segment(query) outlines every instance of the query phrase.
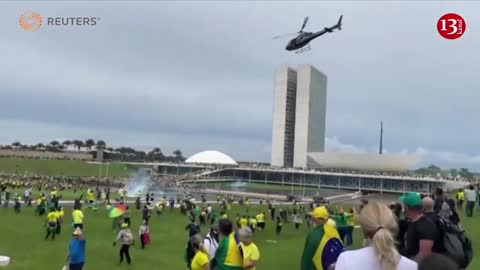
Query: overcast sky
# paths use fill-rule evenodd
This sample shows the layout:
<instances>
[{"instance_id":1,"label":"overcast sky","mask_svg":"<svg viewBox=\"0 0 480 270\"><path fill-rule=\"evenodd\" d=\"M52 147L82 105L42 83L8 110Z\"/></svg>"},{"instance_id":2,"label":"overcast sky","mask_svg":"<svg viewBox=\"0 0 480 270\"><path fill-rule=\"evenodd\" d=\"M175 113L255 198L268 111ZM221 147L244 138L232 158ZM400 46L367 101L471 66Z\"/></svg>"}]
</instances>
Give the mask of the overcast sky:
<instances>
[{"instance_id":1,"label":"overcast sky","mask_svg":"<svg viewBox=\"0 0 480 270\"><path fill-rule=\"evenodd\" d=\"M384 146L389 153L425 153L428 162L448 167L466 167L480 169L479 127L480 103L480 36L478 16L480 12L480 2L415 2L361 1L303 2L150 2L91 3L81 2L64 3L54 2L0 3L0 29L3 36L0 48L0 144L9 144L16 140L26 143L48 142L55 139L103 139L111 146L131 146L147 149L158 146L166 153L180 147L187 156L202 150L213 149L223 151L238 160L270 161L274 69L281 64L312 64L328 76L327 125L327 149L334 151L378 152L379 122L384 120ZM340 14L345 15L342 31L322 36L311 43L312 50L300 55L283 50L289 38L272 40L271 36L298 31L305 16L311 16L306 30L313 31L335 24ZM466 33L458 40L445 40L436 31L437 20L448 11L458 13L467 21ZM95 27L45 27L46 17L71 17L100 17ZM38 11L44 18L44 25L37 33L25 32L19 27L18 16L27 10Z\"/></svg>"}]
</instances>

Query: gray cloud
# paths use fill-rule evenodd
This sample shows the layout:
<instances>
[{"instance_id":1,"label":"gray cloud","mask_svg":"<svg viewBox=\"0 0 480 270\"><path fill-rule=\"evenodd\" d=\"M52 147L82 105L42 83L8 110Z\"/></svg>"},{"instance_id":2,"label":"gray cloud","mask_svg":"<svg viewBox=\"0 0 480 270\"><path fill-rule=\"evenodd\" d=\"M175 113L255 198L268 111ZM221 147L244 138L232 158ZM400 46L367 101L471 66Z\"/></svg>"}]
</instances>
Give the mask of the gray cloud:
<instances>
[{"instance_id":1,"label":"gray cloud","mask_svg":"<svg viewBox=\"0 0 480 270\"><path fill-rule=\"evenodd\" d=\"M9 135L0 135L0 143L9 143L15 135L29 141L71 136L102 137L113 143L182 148L188 153L211 148L222 150L241 159L268 160L271 131L273 84L273 71L280 63L311 63L328 75L327 136L344 144L370 151L378 144L378 123L385 121L385 144L392 152L413 151L420 147L436 153L457 153L474 158L478 153L474 147L479 129L476 122L479 79L476 74L480 64L478 24L475 20L480 8L479 2L448 3L370 2L297 2L194 2L87 3L75 2L0 3L0 27L5 38L0 45L0 118ZM304 16L311 15L307 31L333 24L341 13L345 16L343 30L312 41L313 50L301 55L289 53L283 50L287 40L270 40L273 35L297 31ZM35 10L46 16L93 16L102 18L97 26L90 28L43 28L37 33L24 33L17 25L18 16L26 10ZM463 38L453 41L442 39L436 31L436 20L446 12L457 12L467 20L467 30ZM480 168L477 164L458 158L468 166ZM38 133L28 132L34 126ZM455 161L445 160L447 166Z\"/></svg>"}]
</instances>

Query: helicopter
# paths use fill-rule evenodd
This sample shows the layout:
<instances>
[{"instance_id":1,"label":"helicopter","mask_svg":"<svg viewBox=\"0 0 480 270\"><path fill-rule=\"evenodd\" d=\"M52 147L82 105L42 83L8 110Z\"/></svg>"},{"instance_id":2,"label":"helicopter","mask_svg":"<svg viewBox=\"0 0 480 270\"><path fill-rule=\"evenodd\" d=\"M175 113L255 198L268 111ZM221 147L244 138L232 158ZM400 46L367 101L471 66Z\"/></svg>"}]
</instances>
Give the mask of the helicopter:
<instances>
[{"instance_id":1,"label":"helicopter","mask_svg":"<svg viewBox=\"0 0 480 270\"><path fill-rule=\"evenodd\" d=\"M342 22L343 15L341 15L336 25L329 27L325 27L324 29L317 32L303 32L303 31L309 19L308 15L305 19L302 26L299 32L278 36L273 37L273 39L277 39L283 37L293 35L298 35L297 37L289 41L285 49L288 51L294 51L297 53L301 53L307 51L311 49L309 42L318 37L326 33L332 33L336 29L341 30ZM309 45L306 47L304 46Z\"/></svg>"}]
</instances>

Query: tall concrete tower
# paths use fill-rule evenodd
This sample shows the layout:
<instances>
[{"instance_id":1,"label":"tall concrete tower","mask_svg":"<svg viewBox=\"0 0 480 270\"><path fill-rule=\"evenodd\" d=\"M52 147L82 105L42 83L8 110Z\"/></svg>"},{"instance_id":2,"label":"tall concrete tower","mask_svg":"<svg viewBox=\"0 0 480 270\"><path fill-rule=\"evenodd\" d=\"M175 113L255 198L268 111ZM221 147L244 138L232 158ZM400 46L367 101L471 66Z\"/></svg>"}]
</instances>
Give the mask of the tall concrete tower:
<instances>
[{"instance_id":1,"label":"tall concrete tower","mask_svg":"<svg viewBox=\"0 0 480 270\"><path fill-rule=\"evenodd\" d=\"M326 95L327 81L327 77L322 73L310 65L300 65L296 70L283 64L277 69L275 79L275 95L272 138L272 159L271 164L275 166L307 168L307 156L309 152L323 152L325 144Z\"/></svg>"},{"instance_id":2,"label":"tall concrete tower","mask_svg":"<svg viewBox=\"0 0 480 270\"><path fill-rule=\"evenodd\" d=\"M274 111L273 117L272 140L272 156L271 163L273 166L286 167L292 167L294 158L295 113L296 101L297 75L295 70L285 65L283 65L277 68L275 78Z\"/></svg>"}]
</instances>

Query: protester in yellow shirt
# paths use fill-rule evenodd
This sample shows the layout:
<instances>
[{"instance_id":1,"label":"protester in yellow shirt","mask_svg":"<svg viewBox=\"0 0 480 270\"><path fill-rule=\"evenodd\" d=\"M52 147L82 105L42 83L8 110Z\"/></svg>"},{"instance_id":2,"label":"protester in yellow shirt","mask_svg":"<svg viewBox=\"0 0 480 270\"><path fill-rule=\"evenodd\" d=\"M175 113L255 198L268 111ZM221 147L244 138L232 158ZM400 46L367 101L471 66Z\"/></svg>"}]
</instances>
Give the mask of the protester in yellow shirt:
<instances>
[{"instance_id":1,"label":"protester in yellow shirt","mask_svg":"<svg viewBox=\"0 0 480 270\"><path fill-rule=\"evenodd\" d=\"M80 227L78 228L83 229L83 221L84 217L83 212L79 209L75 209L72 213L73 222L74 224L74 228Z\"/></svg>"},{"instance_id":2,"label":"protester in yellow shirt","mask_svg":"<svg viewBox=\"0 0 480 270\"><path fill-rule=\"evenodd\" d=\"M51 239L54 240L55 238L57 228L58 216L56 213L55 209L51 208L47 216L46 233L45 239L46 241L51 234Z\"/></svg>"},{"instance_id":3,"label":"protester in yellow shirt","mask_svg":"<svg viewBox=\"0 0 480 270\"><path fill-rule=\"evenodd\" d=\"M242 216L244 217L240 218L239 222L240 228L244 228L248 226L248 218L247 220L246 216Z\"/></svg>"},{"instance_id":4,"label":"protester in yellow shirt","mask_svg":"<svg viewBox=\"0 0 480 270\"><path fill-rule=\"evenodd\" d=\"M456 195L457 202L457 206L458 210L462 211L463 209L463 204L465 196L464 191L463 189L459 189Z\"/></svg>"},{"instance_id":5,"label":"protester in yellow shirt","mask_svg":"<svg viewBox=\"0 0 480 270\"><path fill-rule=\"evenodd\" d=\"M210 270L210 264L208 254L208 252L204 247L202 238L200 234L196 234L191 237L191 243L195 254L191 262L190 269L193 270Z\"/></svg>"},{"instance_id":6,"label":"protester in yellow shirt","mask_svg":"<svg viewBox=\"0 0 480 270\"><path fill-rule=\"evenodd\" d=\"M239 239L241 242L242 252L243 250L244 269L249 270L254 270L256 269L256 265L258 261L260 258L260 254L258 248L253 242L253 234L251 229L247 227L239 230L238 233Z\"/></svg>"},{"instance_id":7,"label":"protester in yellow shirt","mask_svg":"<svg viewBox=\"0 0 480 270\"><path fill-rule=\"evenodd\" d=\"M249 225L253 233L254 232L255 232L257 225L257 221L254 217L250 217L249 221Z\"/></svg>"},{"instance_id":8,"label":"protester in yellow shirt","mask_svg":"<svg viewBox=\"0 0 480 270\"><path fill-rule=\"evenodd\" d=\"M61 225L63 222L64 211L63 211L62 207L58 207L55 212L55 213L57 216L57 223L56 234L60 234L61 230Z\"/></svg>"},{"instance_id":9,"label":"protester in yellow shirt","mask_svg":"<svg viewBox=\"0 0 480 270\"><path fill-rule=\"evenodd\" d=\"M88 190L87 194L87 198L88 200L90 205L92 205L95 199L95 194L93 190Z\"/></svg>"},{"instance_id":10,"label":"protester in yellow shirt","mask_svg":"<svg viewBox=\"0 0 480 270\"><path fill-rule=\"evenodd\" d=\"M261 231L265 229L265 214L263 213L259 213L256 217L256 218L258 225L259 230Z\"/></svg>"},{"instance_id":11,"label":"protester in yellow shirt","mask_svg":"<svg viewBox=\"0 0 480 270\"><path fill-rule=\"evenodd\" d=\"M351 208L349 212L344 215L348 218L347 221L346 241L346 246L349 246L353 244L353 234L354 228L356 223L357 215L354 208Z\"/></svg>"}]
</instances>

